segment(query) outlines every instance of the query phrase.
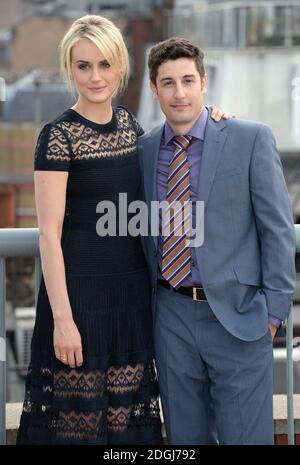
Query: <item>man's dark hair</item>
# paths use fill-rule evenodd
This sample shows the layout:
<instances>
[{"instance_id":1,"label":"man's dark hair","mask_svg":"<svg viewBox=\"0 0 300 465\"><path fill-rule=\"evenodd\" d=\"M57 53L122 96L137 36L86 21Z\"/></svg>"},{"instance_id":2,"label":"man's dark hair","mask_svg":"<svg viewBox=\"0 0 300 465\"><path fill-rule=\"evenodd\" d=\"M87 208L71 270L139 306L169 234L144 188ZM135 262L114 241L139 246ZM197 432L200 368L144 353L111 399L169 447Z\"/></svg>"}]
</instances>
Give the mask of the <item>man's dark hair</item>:
<instances>
[{"instance_id":1,"label":"man's dark hair","mask_svg":"<svg viewBox=\"0 0 300 465\"><path fill-rule=\"evenodd\" d=\"M148 64L150 80L155 85L159 66L163 63L170 60L175 60L181 58L188 58L194 60L197 69L202 79L205 74L204 64L203 63L204 53L201 48L189 41L183 38L171 37L173 38L168 39L153 46L150 51L148 59Z\"/></svg>"}]
</instances>

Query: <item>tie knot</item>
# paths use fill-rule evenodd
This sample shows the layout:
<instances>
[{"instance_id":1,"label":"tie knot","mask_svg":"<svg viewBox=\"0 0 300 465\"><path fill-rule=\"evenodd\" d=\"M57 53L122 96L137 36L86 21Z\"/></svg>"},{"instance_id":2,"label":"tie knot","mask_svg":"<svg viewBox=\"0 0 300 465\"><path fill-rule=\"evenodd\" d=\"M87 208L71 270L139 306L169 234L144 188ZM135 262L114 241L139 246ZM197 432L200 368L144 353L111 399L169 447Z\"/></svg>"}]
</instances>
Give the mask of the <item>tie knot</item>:
<instances>
[{"instance_id":1,"label":"tie knot","mask_svg":"<svg viewBox=\"0 0 300 465\"><path fill-rule=\"evenodd\" d=\"M188 135L177 135L179 136L174 136L173 141L176 146L177 147L186 150L191 142L192 140L192 136Z\"/></svg>"}]
</instances>

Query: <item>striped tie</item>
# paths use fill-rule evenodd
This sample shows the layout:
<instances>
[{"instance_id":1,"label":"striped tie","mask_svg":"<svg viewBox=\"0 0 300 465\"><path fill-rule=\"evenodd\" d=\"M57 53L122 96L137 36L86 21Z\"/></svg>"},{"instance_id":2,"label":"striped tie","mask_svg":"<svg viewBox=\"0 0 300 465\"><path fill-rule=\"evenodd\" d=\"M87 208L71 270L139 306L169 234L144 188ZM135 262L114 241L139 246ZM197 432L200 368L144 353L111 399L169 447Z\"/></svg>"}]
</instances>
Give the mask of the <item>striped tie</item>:
<instances>
[{"instance_id":1,"label":"striped tie","mask_svg":"<svg viewBox=\"0 0 300 465\"><path fill-rule=\"evenodd\" d=\"M175 145L175 152L169 167L166 199L170 206L164 211L163 224L162 270L162 277L169 282L172 287L178 288L181 284L191 273L191 252L187 238L188 233L191 228L191 224L190 185L190 172L187 157L187 149L192 140L192 136L177 136L172 139Z\"/></svg>"}]
</instances>

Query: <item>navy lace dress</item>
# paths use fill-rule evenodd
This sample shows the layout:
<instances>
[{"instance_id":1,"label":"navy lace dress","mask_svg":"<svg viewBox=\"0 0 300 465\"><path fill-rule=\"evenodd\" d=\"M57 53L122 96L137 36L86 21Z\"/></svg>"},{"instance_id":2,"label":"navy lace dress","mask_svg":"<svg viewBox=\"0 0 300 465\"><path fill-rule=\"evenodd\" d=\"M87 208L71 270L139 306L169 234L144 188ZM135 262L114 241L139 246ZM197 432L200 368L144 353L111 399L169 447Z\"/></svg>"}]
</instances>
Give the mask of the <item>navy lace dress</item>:
<instances>
[{"instance_id":1,"label":"navy lace dress","mask_svg":"<svg viewBox=\"0 0 300 465\"><path fill-rule=\"evenodd\" d=\"M96 211L97 203L104 200L113 202L118 216L119 193L126 194L128 203L136 199L139 191L140 179L137 155L137 137L143 132L134 118L125 108L119 107L114 110L112 119L108 124L102 125L89 121L71 109L43 128L38 139L35 160L35 170L68 171L68 177L65 216L62 237L62 247L65 265L67 288L74 319L81 335L84 361L82 368L71 369L55 358L53 343L53 318L43 277L41 283L37 306L36 321L32 341L32 355L26 382L26 390L17 444L161 444L161 434L157 383L153 360L152 321L150 302L151 292L146 265L139 238L119 235L100 237L96 231L96 224L100 216Z\"/></svg>"}]
</instances>

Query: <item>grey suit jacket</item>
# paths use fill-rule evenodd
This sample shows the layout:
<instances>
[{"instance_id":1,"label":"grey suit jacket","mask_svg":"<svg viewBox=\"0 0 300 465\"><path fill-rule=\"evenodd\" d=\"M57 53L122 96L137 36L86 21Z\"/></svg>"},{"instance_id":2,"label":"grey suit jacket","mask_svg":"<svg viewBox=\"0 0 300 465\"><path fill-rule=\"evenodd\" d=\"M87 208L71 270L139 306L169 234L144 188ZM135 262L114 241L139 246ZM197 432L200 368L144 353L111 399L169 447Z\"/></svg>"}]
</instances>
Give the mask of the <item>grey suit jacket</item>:
<instances>
[{"instance_id":1,"label":"grey suit jacket","mask_svg":"<svg viewBox=\"0 0 300 465\"><path fill-rule=\"evenodd\" d=\"M233 119L216 123L209 117L205 135L197 199L205 202L204 219L204 241L202 246L196 248L197 261L201 274L202 282L209 304L219 321L231 334L245 341L258 340L268 331L268 312L284 321L288 313L294 291L295 277L295 236L291 206L283 174L281 162L271 130L264 124ZM142 136L139 140L139 157L144 179L144 191L145 199L149 208L152 200L157 200L156 178L157 164L163 125ZM157 279L157 237L144 237L144 246L153 282L153 308L155 311Z\"/></svg>"}]
</instances>

